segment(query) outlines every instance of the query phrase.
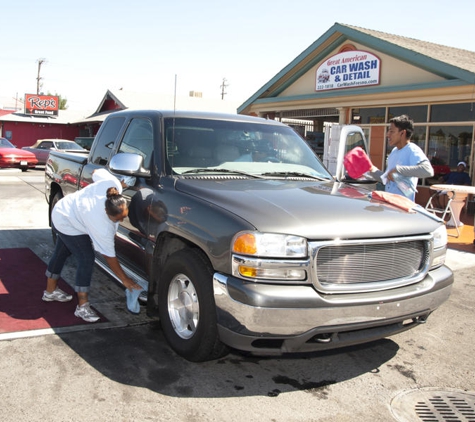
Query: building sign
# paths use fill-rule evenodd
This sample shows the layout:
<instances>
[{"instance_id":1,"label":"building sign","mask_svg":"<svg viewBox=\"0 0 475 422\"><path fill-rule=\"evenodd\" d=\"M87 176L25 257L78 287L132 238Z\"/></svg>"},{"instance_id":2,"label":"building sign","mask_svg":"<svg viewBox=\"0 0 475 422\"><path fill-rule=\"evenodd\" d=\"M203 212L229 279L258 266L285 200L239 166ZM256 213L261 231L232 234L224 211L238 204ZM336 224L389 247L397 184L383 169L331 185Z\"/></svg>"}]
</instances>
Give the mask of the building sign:
<instances>
[{"instance_id":1,"label":"building sign","mask_svg":"<svg viewBox=\"0 0 475 422\"><path fill-rule=\"evenodd\" d=\"M43 95L25 94L25 114L43 116L57 116L59 108L59 96Z\"/></svg>"},{"instance_id":2,"label":"building sign","mask_svg":"<svg viewBox=\"0 0 475 422\"><path fill-rule=\"evenodd\" d=\"M381 63L380 59L376 56L368 52L364 51L353 50L339 53L325 60L316 70L316 91L332 90L336 89L360 87L379 84Z\"/></svg>"}]
</instances>

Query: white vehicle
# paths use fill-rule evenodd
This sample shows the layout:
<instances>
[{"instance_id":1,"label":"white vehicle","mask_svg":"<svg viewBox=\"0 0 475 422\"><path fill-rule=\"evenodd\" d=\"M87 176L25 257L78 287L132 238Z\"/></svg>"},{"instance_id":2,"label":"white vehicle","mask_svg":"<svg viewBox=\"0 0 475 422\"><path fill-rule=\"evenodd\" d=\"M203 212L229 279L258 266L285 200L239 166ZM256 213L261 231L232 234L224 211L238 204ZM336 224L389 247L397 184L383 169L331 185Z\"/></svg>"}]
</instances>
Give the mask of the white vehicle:
<instances>
[{"instance_id":1,"label":"white vehicle","mask_svg":"<svg viewBox=\"0 0 475 422\"><path fill-rule=\"evenodd\" d=\"M29 147L24 147L21 149L34 153L38 161L38 165L42 165L46 164L50 151L54 150L54 151L87 152L87 151L75 142L70 140L60 139L40 139L33 145Z\"/></svg>"}]
</instances>

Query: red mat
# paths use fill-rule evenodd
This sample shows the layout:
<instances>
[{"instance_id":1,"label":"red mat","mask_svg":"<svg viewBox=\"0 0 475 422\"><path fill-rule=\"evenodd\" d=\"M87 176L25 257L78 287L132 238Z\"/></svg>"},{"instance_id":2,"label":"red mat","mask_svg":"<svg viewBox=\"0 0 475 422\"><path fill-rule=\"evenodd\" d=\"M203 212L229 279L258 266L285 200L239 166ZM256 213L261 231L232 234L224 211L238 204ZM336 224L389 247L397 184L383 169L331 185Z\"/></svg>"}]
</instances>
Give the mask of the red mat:
<instances>
[{"instance_id":1,"label":"red mat","mask_svg":"<svg viewBox=\"0 0 475 422\"><path fill-rule=\"evenodd\" d=\"M56 302L45 302L41 299L46 285L46 278L45 273L47 265L32 251L27 248L14 248L12 249L0 249L0 333L4 333L62 327L85 324L90 324L73 315L77 304L76 295L73 288L68 285L64 280L60 279L57 286L64 291L74 296L72 301L64 303ZM101 322L107 321L101 314Z\"/></svg>"}]
</instances>

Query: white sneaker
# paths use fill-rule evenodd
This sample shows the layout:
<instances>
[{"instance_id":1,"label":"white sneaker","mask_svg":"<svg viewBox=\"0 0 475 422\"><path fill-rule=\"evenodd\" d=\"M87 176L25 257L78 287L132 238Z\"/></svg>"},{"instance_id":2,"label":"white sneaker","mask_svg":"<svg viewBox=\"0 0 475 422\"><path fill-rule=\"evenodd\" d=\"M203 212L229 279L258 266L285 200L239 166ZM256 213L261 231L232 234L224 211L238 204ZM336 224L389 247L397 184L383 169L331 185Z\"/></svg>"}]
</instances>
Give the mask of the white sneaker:
<instances>
[{"instance_id":1,"label":"white sneaker","mask_svg":"<svg viewBox=\"0 0 475 422\"><path fill-rule=\"evenodd\" d=\"M84 321L89 322L95 322L99 320L100 318L91 308L89 302L87 302L81 306L77 306L74 314L75 316L83 319Z\"/></svg>"},{"instance_id":2,"label":"white sneaker","mask_svg":"<svg viewBox=\"0 0 475 422\"><path fill-rule=\"evenodd\" d=\"M50 293L45 290L43 295L42 300L48 302L56 301L61 302L66 302L71 301L73 296L66 293L57 287L52 293Z\"/></svg>"}]
</instances>

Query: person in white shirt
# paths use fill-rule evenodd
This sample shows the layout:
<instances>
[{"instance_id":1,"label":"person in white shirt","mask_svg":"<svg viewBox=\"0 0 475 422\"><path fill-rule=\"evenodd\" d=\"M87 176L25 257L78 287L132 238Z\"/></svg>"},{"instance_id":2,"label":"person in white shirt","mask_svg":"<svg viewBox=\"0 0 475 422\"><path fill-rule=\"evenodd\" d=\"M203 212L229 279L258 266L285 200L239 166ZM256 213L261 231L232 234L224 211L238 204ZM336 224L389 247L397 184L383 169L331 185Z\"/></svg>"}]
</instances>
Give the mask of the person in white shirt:
<instances>
[{"instance_id":1,"label":"person in white shirt","mask_svg":"<svg viewBox=\"0 0 475 422\"><path fill-rule=\"evenodd\" d=\"M47 283L42 299L47 302L57 301L62 302L69 302L73 298L57 287L61 272L68 257L73 254L77 261L75 288L78 299L78 304L75 311L76 316L88 322L97 322L100 318L90 306L88 297L91 281L96 251L102 254L110 268L118 277L128 290L143 288L125 274L115 254L114 238L118 227L118 223L128 216L128 209L126 200L122 195L122 186L120 181L105 169L98 169L93 174L93 183L82 189L64 197L55 206L52 213L52 225L57 234L57 239L54 252L50 260L46 271Z\"/></svg>"},{"instance_id":2,"label":"person in white shirt","mask_svg":"<svg viewBox=\"0 0 475 422\"><path fill-rule=\"evenodd\" d=\"M417 186L418 178L423 178L432 177L434 174L433 168L429 160L420 147L409 141L414 131L413 122L406 114L390 119L390 125L387 134L389 146L393 148L387 160L387 169L384 173L375 166L368 172L371 176L385 185L385 191L405 196L414 201L417 190Z\"/></svg>"}]
</instances>

